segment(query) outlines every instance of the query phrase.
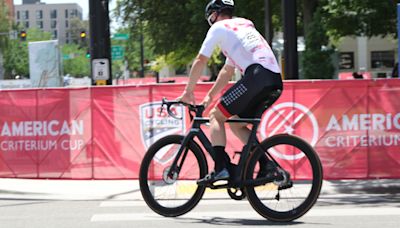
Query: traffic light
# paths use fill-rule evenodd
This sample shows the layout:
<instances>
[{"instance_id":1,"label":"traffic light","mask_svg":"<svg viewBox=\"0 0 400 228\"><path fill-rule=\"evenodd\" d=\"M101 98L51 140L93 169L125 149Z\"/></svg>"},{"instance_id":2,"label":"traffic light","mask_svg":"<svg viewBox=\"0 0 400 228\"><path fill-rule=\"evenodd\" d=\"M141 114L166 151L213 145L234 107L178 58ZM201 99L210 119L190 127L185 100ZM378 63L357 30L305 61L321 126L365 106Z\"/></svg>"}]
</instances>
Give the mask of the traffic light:
<instances>
[{"instance_id":1,"label":"traffic light","mask_svg":"<svg viewBox=\"0 0 400 228\"><path fill-rule=\"evenodd\" d=\"M81 40L85 40L87 36L86 31L81 31L80 36Z\"/></svg>"},{"instance_id":2,"label":"traffic light","mask_svg":"<svg viewBox=\"0 0 400 228\"><path fill-rule=\"evenodd\" d=\"M22 41L26 41L27 35L26 31L21 31L20 34L20 40Z\"/></svg>"},{"instance_id":3,"label":"traffic light","mask_svg":"<svg viewBox=\"0 0 400 228\"><path fill-rule=\"evenodd\" d=\"M90 50L87 50L86 54L86 58L89 59L91 58Z\"/></svg>"}]
</instances>

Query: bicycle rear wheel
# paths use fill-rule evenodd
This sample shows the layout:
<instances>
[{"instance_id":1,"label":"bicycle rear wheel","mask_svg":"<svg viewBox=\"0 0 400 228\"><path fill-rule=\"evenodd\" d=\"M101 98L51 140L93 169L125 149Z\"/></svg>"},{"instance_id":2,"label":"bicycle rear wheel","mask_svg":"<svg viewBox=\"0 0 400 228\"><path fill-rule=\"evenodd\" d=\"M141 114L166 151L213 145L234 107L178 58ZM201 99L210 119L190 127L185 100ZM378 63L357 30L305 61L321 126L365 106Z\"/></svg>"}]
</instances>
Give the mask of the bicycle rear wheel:
<instances>
[{"instance_id":1,"label":"bicycle rear wheel","mask_svg":"<svg viewBox=\"0 0 400 228\"><path fill-rule=\"evenodd\" d=\"M245 189L248 199L253 208L261 215L271 221L286 222L294 220L304 215L316 202L321 189L323 176L321 163L314 149L306 142L300 138L290 135L284 134L274 136L263 141L261 145L264 151L258 150L252 154L246 167L246 180L255 180L259 171L259 164L258 160L262 153L266 153L275 160L284 171L291 175L285 186L284 181L276 181L260 186L246 186ZM287 189L281 189L284 185ZM293 185L288 184L291 180Z\"/></svg>"},{"instance_id":2,"label":"bicycle rear wheel","mask_svg":"<svg viewBox=\"0 0 400 228\"><path fill-rule=\"evenodd\" d=\"M172 164L177 155L184 136L176 135L170 135L159 140L150 147L145 155L141 164L139 178L140 188L143 198L149 207L158 214L168 217L175 217L186 213L195 207L202 197L205 190L205 186L198 186L196 181L207 174L207 165L205 157L199 146L195 142L191 141L178 161L178 168L170 172Z\"/></svg>"}]
</instances>

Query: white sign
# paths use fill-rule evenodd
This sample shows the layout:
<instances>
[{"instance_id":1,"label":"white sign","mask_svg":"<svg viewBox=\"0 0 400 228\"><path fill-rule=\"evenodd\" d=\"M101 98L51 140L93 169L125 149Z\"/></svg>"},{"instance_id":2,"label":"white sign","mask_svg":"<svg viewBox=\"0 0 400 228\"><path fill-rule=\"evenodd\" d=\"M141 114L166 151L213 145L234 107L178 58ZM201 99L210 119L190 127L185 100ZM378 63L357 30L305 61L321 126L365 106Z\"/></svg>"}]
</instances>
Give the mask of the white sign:
<instances>
[{"instance_id":1,"label":"white sign","mask_svg":"<svg viewBox=\"0 0 400 228\"><path fill-rule=\"evenodd\" d=\"M93 59L92 63L93 79L94 80L107 80L110 78L109 71L110 67L109 66L109 60L107 59Z\"/></svg>"},{"instance_id":2,"label":"white sign","mask_svg":"<svg viewBox=\"0 0 400 228\"><path fill-rule=\"evenodd\" d=\"M60 51L58 45L58 41L54 40L50 41L29 42L29 62L30 76L32 87L60 87L62 84L62 79L60 75Z\"/></svg>"}]
</instances>

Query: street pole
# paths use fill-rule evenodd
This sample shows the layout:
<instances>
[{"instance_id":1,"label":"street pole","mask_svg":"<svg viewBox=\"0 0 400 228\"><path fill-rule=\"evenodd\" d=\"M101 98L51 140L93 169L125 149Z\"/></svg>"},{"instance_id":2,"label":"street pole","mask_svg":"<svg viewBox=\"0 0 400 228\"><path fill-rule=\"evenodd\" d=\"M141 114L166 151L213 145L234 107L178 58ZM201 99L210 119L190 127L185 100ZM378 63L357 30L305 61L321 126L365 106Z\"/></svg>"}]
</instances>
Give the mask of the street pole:
<instances>
[{"instance_id":1,"label":"street pole","mask_svg":"<svg viewBox=\"0 0 400 228\"><path fill-rule=\"evenodd\" d=\"M400 40L400 4L397 4L397 29L398 34L397 39ZM400 71L400 42L398 42L398 56L397 60L398 62L397 68L398 76L396 76L400 78L399 69Z\"/></svg>"},{"instance_id":2,"label":"street pole","mask_svg":"<svg viewBox=\"0 0 400 228\"><path fill-rule=\"evenodd\" d=\"M273 35L272 20L272 16L271 11L272 13L271 6L271 0L264 0L264 4L265 10L264 9L265 27L265 37L267 41L271 47L272 48Z\"/></svg>"},{"instance_id":3,"label":"street pole","mask_svg":"<svg viewBox=\"0 0 400 228\"><path fill-rule=\"evenodd\" d=\"M144 47L143 38L144 40L143 35L143 31L141 28L140 35L140 57L141 61L140 65L141 63L140 77L143 78L144 78L145 74L144 57ZM141 24L140 26L142 26Z\"/></svg>"},{"instance_id":4,"label":"street pole","mask_svg":"<svg viewBox=\"0 0 400 228\"><path fill-rule=\"evenodd\" d=\"M139 40L140 44L140 62L141 66L140 75L141 78L144 78L145 74L144 57L144 44L143 29L142 12L142 0L139 1L140 7L140 11L141 11L139 20L140 32L140 36Z\"/></svg>"},{"instance_id":5,"label":"street pole","mask_svg":"<svg viewBox=\"0 0 400 228\"><path fill-rule=\"evenodd\" d=\"M298 63L297 40L297 35L296 12L296 0L283 0L282 3L283 12L284 26L284 59L285 63L284 67L285 77L287 79L299 79L298 68Z\"/></svg>"},{"instance_id":6,"label":"street pole","mask_svg":"<svg viewBox=\"0 0 400 228\"><path fill-rule=\"evenodd\" d=\"M109 10L109 0L89 0L90 29L90 48L92 72L92 84L97 85L112 85L111 55L110 27Z\"/></svg>"}]
</instances>

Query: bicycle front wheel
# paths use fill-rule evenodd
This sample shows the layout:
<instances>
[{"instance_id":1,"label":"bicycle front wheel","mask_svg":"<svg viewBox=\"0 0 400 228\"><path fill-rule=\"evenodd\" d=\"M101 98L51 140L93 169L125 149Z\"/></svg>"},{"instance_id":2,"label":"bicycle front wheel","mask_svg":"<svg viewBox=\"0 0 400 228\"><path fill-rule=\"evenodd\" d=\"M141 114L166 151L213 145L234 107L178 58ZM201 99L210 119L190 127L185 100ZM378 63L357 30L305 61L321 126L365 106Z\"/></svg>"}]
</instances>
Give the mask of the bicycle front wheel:
<instances>
[{"instance_id":1,"label":"bicycle front wheel","mask_svg":"<svg viewBox=\"0 0 400 228\"><path fill-rule=\"evenodd\" d=\"M178 158L178 167L172 170L172 164L175 159L183 141L183 136L177 135L170 135L159 140L150 147L145 155L141 164L139 178L141 192L144 200L151 209L157 213L164 216L171 217L179 216L188 212L195 207L202 197L205 190L205 186L198 186L196 181L207 174L208 170L205 155L197 144L192 140L184 150L180 158Z\"/></svg>"},{"instance_id":2,"label":"bicycle front wheel","mask_svg":"<svg viewBox=\"0 0 400 228\"><path fill-rule=\"evenodd\" d=\"M321 163L319 158L313 148L306 142L300 138L292 135L283 134L274 136L265 140L261 144L263 150L258 150L253 153L247 164L245 176L247 180L253 180L259 178L258 174L259 170L259 157L264 153L274 159L279 165L279 169L289 179L283 180L279 180L260 186L247 186L245 189L248 199L253 208L261 215L271 221L286 222L294 220L304 215L316 202L321 189L323 176Z\"/></svg>"}]
</instances>

